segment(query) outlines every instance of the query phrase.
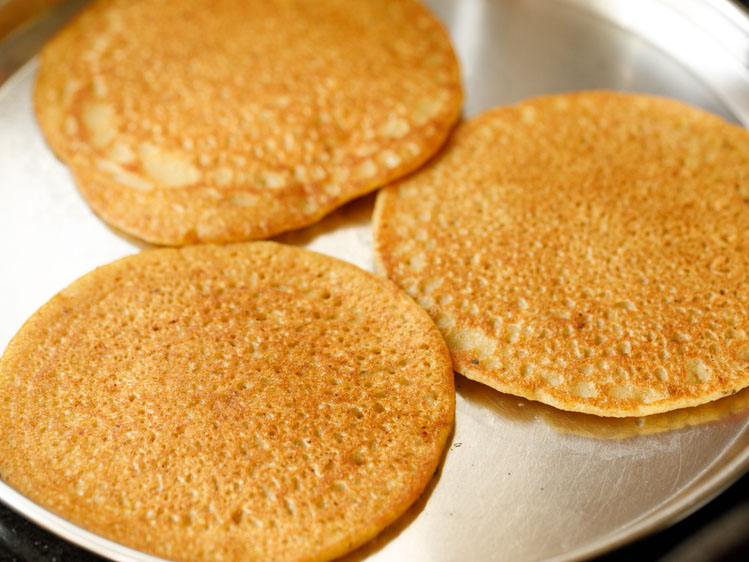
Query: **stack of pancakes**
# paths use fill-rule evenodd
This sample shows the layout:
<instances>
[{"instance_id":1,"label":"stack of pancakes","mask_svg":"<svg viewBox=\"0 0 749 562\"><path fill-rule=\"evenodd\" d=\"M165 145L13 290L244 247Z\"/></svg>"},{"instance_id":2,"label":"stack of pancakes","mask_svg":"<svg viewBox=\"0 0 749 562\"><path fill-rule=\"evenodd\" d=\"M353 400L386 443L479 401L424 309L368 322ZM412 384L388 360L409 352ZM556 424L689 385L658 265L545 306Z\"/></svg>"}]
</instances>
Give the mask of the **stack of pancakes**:
<instances>
[{"instance_id":1,"label":"stack of pancakes","mask_svg":"<svg viewBox=\"0 0 749 562\"><path fill-rule=\"evenodd\" d=\"M417 168L439 148L459 115L462 98L458 65L447 34L438 21L416 1L325 0L320 2L247 0L124 2L95 2L43 49L34 96L37 117L51 148L69 166L82 195L105 221L135 236L156 244L179 245L200 242L224 242L263 238L315 222L336 207Z\"/></svg>"},{"instance_id":2,"label":"stack of pancakes","mask_svg":"<svg viewBox=\"0 0 749 562\"><path fill-rule=\"evenodd\" d=\"M419 496L437 467L453 423L455 403L452 369L494 388L562 408L604 416L639 416L705 403L749 385L749 132L673 100L612 92L584 92L540 98L493 110L456 126L462 100L458 65L447 35L437 20L416 1L326 0L95 2L43 49L34 97L36 112L51 149L68 165L81 193L101 219L145 241L183 248L149 250L94 270L63 290L26 322L0 359L0 477L33 500L97 534L153 554L179 560L327 560L356 548L398 517ZM392 281L306 250L269 242L236 243L311 224L342 203L387 184L377 197L374 221L377 268Z\"/></svg>"}]
</instances>

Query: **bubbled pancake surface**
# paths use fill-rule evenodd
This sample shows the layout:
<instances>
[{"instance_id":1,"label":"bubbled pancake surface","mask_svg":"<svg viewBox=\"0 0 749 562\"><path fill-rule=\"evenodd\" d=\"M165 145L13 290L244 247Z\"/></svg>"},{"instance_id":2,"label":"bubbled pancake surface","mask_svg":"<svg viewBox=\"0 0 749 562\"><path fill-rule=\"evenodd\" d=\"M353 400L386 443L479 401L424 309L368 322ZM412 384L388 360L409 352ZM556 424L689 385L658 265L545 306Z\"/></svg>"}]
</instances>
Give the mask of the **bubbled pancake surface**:
<instances>
[{"instance_id":1,"label":"bubbled pancake surface","mask_svg":"<svg viewBox=\"0 0 749 562\"><path fill-rule=\"evenodd\" d=\"M109 223L146 241L173 245L261 238L312 223L338 206L418 167L439 148L459 114L462 98L458 64L444 27L416 0L220 0L135 0L95 2L43 48L34 95L35 113L51 148L70 166L79 189L92 208Z\"/></svg>"},{"instance_id":2,"label":"bubbled pancake surface","mask_svg":"<svg viewBox=\"0 0 749 562\"><path fill-rule=\"evenodd\" d=\"M7 483L48 509L102 536L163 557L182 560L319 560L334 558L363 543L396 518L418 497L434 472L454 419L454 386L449 353L428 315L389 281L332 258L273 242L212 246L149 251L114 262L80 278L36 312L13 339L0 361L0 475Z\"/></svg>"},{"instance_id":3,"label":"bubbled pancake surface","mask_svg":"<svg viewBox=\"0 0 749 562\"><path fill-rule=\"evenodd\" d=\"M460 125L439 157L421 171L381 191L375 208L375 242L378 267L426 308L447 340L456 371L495 388L565 409L608 416L646 415L710 401L749 385L749 133L710 114L669 99L601 91L543 97L490 111Z\"/></svg>"}]
</instances>

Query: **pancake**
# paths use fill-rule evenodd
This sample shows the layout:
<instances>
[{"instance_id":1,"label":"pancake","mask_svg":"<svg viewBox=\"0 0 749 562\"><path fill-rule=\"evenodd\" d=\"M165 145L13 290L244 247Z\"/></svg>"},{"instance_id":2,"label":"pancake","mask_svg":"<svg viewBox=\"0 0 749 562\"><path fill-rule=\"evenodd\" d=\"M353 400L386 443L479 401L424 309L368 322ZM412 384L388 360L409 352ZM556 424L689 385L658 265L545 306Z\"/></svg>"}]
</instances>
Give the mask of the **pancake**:
<instances>
[{"instance_id":1,"label":"pancake","mask_svg":"<svg viewBox=\"0 0 749 562\"><path fill-rule=\"evenodd\" d=\"M267 241L223 246L208 245L147 251L99 268L74 282L37 311L14 337L0 360L0 477L29 498L69 520L109 539L162 557L181 560L326 560L340 555L367 541L401 514L418 497L434 473L453 422L455 399L450 354L431 319L391 282L333 258Z\"/></svg>"},{"instance_id":2,"label":"pancake","mask_svg":"<svg viewBox=\"0 0 749 562\"><path fill-rule=\"evenodd\" d=\"M319 0L125 1L96 1L43 48L34 94L34 108L50 147L70 168L80 191L95 212L112 225L149 242L172 245L265 238L315 222L329 211L418 167L440 147L458 117L462 100L458 63L444 27L417 1Z\"/></svg>"},{"instance_id":3,"label":"pancake","mask_svg":"<svg viewBox=\"0 0 749 562\"><path fill-rule=\"evenodd\" d=\"M428 310L446 339L456 371L496 389L569 410L607 416L640 416L704 403L749 386L749 132L708 113L665 98L600 91L543 97L492 110L460 125L439 157L419 172L378 193L375 211L375 243L378 267Z\"/></svg>"}]
</instances>

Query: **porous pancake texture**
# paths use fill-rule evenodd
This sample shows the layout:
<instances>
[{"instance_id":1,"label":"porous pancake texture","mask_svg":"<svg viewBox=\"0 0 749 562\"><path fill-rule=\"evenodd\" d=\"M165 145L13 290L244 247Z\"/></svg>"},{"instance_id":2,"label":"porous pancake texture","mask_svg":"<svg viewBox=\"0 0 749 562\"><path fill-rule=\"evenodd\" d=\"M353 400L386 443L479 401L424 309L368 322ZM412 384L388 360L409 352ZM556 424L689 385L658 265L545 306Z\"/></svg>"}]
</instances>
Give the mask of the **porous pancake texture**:
<instances>
[{"instance_id":1,"label":"porous pancake texture","mask_svg":"<svg viewBox=\"0 0 749 562\"><path fill-rule=\"evenodd\" d=\"M367 540L401 514L417 498L433 475L452 425L455 399L450 355L431 319L391 282L333 258L269 242L156 250L128 257L87 274L59 293L27 321L0 359L0 477L35 502L100 535L141 550L175 560L324 560L339 556Z\"/></svg>"},{"instance_id":2,"label":"porous pancake texture","mask_svg":"<svg viewBox=\"0 0 749 562\"><path fill-rule=\"evenodd\" d=\"M459 126L441 155L421 171L381 191L375 209L375 239L378 267L427 309L446 338L457 371L500 390L565 409L608 416L644 415L707 402L749 386L749 132L710 114L673 100L641 95L596 91L544 97L494 109Z\"/></svg>"},{"instance_id":3,"label":"porous pancake texture","mask_svg":"<svg viewBox=\"0 0 749 562\"><path fill-rule=\"evenodd\" d=\"M415 169L438 149L458 117L462 99L458 64L444 27L416 0L183 0L110 0L95 2L46 45L42 53L34 95L36 117L51 147L69 167L82 194L96 213L112 225L149 242L172 245L257 239L310 224L341 204Z\"/></svg>"}]
</instances>

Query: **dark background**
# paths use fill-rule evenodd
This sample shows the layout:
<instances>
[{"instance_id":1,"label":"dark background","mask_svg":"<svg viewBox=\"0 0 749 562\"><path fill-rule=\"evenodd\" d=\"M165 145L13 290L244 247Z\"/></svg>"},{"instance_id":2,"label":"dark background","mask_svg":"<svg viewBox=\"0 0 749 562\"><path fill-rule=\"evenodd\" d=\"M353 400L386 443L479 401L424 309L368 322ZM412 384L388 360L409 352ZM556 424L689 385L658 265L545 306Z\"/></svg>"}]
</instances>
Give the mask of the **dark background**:
<instances>
[{"instance_id":1,"label":"dark background","mask_svg":"<svg viewBox=\"0 0 749 562\"><path fill-rule=\"evenodd\" d=\"M597 562L621 562L635 560L639 562L749 562L749 474L745 474L742 478L705 506L676 524L597 558ZM102 558L64 542L0 504L0 562L105 562ZM749 10L749 0L738 1Z\"/></svg>"}]
</instances>

